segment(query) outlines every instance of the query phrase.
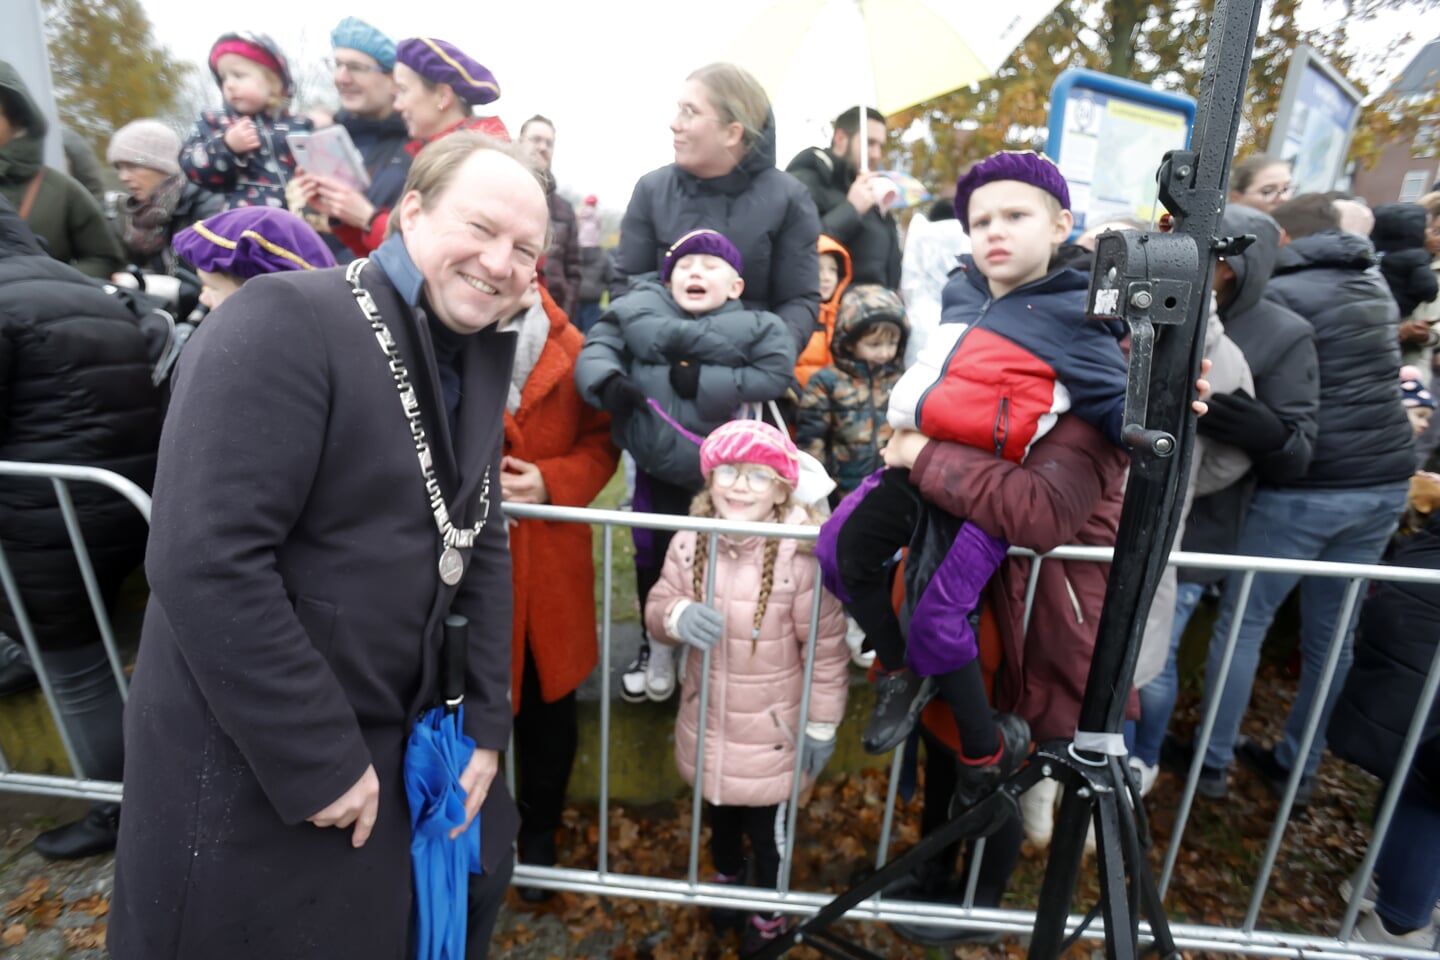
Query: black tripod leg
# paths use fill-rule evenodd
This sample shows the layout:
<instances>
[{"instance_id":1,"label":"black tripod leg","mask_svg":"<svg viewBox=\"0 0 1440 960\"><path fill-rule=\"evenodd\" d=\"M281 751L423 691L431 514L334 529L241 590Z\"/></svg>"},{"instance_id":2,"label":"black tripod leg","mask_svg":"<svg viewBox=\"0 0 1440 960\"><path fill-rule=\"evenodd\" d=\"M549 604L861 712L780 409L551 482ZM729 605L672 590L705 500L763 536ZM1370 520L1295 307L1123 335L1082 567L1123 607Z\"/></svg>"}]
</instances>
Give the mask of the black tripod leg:
<instances>
[{"instance_id":1,"label":"black tripod leg","mask_svg":"<svg viewBox=\"0 0 1440 960\"><path fill-rule=\"evenodd\" d=\"M1121 831L1119 807L1121 801L1116 790L1110 790L1095 795L1098 866L1102 886L1100 895L1105 926L1106 954L1108 960L1135 960L1137 953L1137 930L1130 902L1126 874L1125 840ZM1138 843L1129 845L1138 848Z\"/></svg>"},{"instance_id":2,"label":"black tripod leg","mask_svg":"<svg viewBox=\"0 0 1440 960\"><path fill-rule=\"evenodd\" d=\"M1068 917L1073 894L1081 868L1085 841L1091 816L1093 798L1080 796L1080 789L1066 788L1056 822L1049 859L1040 895L1035 928L1027 956L1028 960L1058 960L1065 935L1065 923Z\"/></svg>"},{"instance_id":3,"label":"black tripod leg","mask_svg":"<svg viewBox=\"0 0 1440 960\"><path fill-rule=\"evenodd\" d=\"M1142 834L1141 825L1144 815L1143 800L1134 784L1126 779L1129 802L1121 796L1118 808L1126 858L1133 891L1138 892L1140 910L1149 922L1155 949L1161 960L1178 960L1179 956L1147 854L1150 841L1147 829ZM1124 768L1117 760L1114 775L1125 776Z\"/></svg>"},{"instance_id":4,"label":"black tripod leg","mask_svg":"<svg viewBox=\"0 0 1440 960\"><path fill-rule=\"evenodd\" d=\"M975 805L966 809L925 837L915 846L861 883L836 897L799 926L753 955L753 960L776 960L798 944L809 944L812 937L820 936L831 950L846 942L828 932L828 928L855 906L896 880L911 873L952 843L967 836L983 835L982 830L1005 816L1019 816L1016 798L1041 778L1040 767L1033 759L1006 783Z\"/></svg>"}]
</instances>

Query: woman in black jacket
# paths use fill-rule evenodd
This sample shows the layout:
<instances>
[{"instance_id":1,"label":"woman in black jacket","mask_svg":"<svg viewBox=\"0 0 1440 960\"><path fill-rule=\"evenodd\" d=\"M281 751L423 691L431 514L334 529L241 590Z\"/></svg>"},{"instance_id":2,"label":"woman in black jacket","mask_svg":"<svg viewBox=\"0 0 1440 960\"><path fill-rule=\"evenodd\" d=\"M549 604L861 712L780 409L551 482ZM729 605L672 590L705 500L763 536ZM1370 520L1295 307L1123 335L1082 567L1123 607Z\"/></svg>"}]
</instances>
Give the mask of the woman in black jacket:
<instances>
[{"instance_id":1,"label":"woman in black jacket","mask_svg":"<svg viewBox=\"0 0 1440 960\"><path fill-rule=\"evenodd\" d=\"M1361 614L1353 664L1329 724L1329 743L1334 753L1390 783L1394 778L1401 748L1415 714L1429 708L1420 742L1377 862L1374 883L1379 891L1367 891L1367 899L1375 899L1374 913L1366 916L1356 930L1356 939L1430 948L1434 941L1434 913L1440 893L1440 779L1440 706L1419 700L1426 677L1435 662L1436 645L1440 642L1440 585L1383 581L1377 583ZM1440 511L1434 512L1421 530L1396 542L1387 564L1440 570ZM1430 474L1429 483L1440 484L1440 478Z\"/></svg>"},{"instance_id":2,"label":"woman in black jacket","mask_svg":"<svg viewBox=\"0 0 1440 960\"><path fill-rule=\"evenodd\" d=\"M144 337L129 309L75 269L47 256L12 206L0 198L0 460L81 465L111 469L148 490L153 481L161 417ZM84 776L117 782L122 774L121 701L53 489L48 480L0 478L0 538ZM71 494L102 596L109 605L123 580L143 560L147 523L131 504L100 484L73 484ZM118 806L98 805L83 821L39 835L36 850L52 858L83 856L114 847ZM5 683L12 691L25 686L27 668L11 644L0 653ZM11 602L0 594L0 632L21 636Z\"/></svg>"},{"instance_id":3,"label":"woman in black jacket","mask_svg":"<svg viewBox=\"0 0 1440 960\"><path fill-rule=\"evenodd\" d=\"M658 272L667 250L680 238L699 228L721 232L738 250L743 266L745 308L778 314L795 339L797 353L808 342L815 329L819 305L818 251L819 217L810 194L800 182L776 167L774 116L763 88L748 72L730 63L714 63L694 71L686 80L670 127L674 137L675 162L646 174L637 183L623 220L611 291L612 301L627 292L631 278ZM651 671L648 640L622 678L622 696L632 700L669 698L674 686L674 672L663 652ZM635 510L685 516L696 490L688 490L639 473L636 480ZM641 607L658 577L670 536L669 532L635 530L637 586Z\"/></svg>"}]
</instances>

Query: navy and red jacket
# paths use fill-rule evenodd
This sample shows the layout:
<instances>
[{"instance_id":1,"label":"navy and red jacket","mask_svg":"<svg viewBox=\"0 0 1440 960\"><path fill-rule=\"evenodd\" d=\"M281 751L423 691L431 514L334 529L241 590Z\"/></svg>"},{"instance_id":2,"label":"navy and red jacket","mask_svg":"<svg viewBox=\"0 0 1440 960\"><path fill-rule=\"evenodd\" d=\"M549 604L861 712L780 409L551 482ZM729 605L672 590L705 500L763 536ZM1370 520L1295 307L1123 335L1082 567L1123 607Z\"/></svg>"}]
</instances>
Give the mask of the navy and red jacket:
<instances>
[{"instance_id":1,"label":"navy and red jacket","mask_svg":"<svg viewBox=\"0 0 1440 960\"><path fill-rule=\"evenodd\" d=\"M932 440L950 441L988 450L1012 462L1021 462L1032 443L1050 429L1061 412L1072 411L1120 446L1128 367L1119 343L1125 332L1119 323L1090 320L1084 316L1089 277L1075 268L1061 268L994 300L986 278L966 254L943 289L941 325L891 393L888 419L895 429L916 429Z\"/></svg>"}]
</instances>

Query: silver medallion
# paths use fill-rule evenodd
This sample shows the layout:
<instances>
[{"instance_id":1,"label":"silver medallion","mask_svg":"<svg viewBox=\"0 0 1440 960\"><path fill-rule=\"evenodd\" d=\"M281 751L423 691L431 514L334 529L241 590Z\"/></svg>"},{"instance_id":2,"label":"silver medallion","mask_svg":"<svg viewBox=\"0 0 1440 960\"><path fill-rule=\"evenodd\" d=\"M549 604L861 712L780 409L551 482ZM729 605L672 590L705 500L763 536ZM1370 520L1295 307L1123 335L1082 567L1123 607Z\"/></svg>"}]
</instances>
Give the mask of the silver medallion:
<instances>
[{"instance_id":1,"label":"silver medallion","mask_svg":"<svg viewBox=\"0 0 1440 960\"><path fill-rule=\"evenodd\" d=\"M459 551L453 547L447 547L440 556L438 567L441 580L448 586L454 586L459 582L464 572L464 562Z\"/></svg>"}]
</instances>

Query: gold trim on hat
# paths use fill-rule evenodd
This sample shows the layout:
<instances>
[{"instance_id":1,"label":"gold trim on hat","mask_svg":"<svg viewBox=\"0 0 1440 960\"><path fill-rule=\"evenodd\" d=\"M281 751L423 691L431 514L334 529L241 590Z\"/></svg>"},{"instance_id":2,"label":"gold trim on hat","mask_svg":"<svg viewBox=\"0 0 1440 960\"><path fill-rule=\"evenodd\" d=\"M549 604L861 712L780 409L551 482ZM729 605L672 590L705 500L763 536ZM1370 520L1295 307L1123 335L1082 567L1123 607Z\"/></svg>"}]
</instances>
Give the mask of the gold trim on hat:
<instances>
[{"instance_id":1,"label":"gold trim on hat","mask_svg":"<svg viewBox=\"0 0 1440 960\"><path fill-rule=\"evenodd\" d=\"M247 229L240 234L240 238L249 238L268 252L299 265L302 269L313 270L318 269L298 255L274 243L255 231ZM215 233L205 226L204 220L191 225L193 229L204 238L221 247L233 251L238 247L238 241L230 240Z\"/></svg>"},{"instance_id":2,"label":"gold trim on hat","mask_svg":"<svg viewBox=\"0 0 1440 960\"><path fill-rule=\"evenodd\" d=\"M430 38L421 37L420 40L425 44L437 55L461 75L472 86L488 88L494 91L498 96L500 92L498 85L490 82L484 82L474 79L462 65L450 56L434 42Z\"/></svg>"}]
</instances>

